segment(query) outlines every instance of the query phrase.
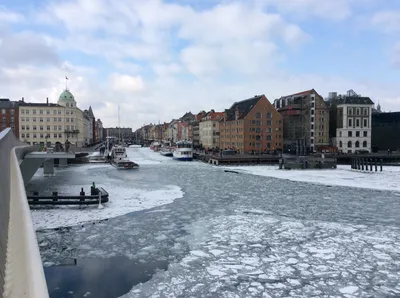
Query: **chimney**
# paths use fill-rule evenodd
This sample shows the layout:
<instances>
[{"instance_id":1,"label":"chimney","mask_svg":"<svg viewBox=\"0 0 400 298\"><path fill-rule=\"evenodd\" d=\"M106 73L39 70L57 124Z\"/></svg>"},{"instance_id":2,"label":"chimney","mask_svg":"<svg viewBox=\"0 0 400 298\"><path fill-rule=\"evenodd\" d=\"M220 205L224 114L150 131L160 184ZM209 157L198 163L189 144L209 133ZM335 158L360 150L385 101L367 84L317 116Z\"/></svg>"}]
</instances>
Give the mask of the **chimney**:
<instances>
[{"instance_id":1,"label":"chimney","mask_svg":"<svg viewBox=\"0 0 400 298\"><path fill-rule=\"evenodd\" d=\"M24 102L24 97L22 97L22 102Z\"/></svg>"},{"instance_id":2,"label":"chimney","mask_svg":"<svg viewBox=\"0 0 400 298\"><path fill-rule=\"evenodd\" d=\"M46 102L49 107L49 101L47 96L46 101Z\"/></svg>"}]
</instances>

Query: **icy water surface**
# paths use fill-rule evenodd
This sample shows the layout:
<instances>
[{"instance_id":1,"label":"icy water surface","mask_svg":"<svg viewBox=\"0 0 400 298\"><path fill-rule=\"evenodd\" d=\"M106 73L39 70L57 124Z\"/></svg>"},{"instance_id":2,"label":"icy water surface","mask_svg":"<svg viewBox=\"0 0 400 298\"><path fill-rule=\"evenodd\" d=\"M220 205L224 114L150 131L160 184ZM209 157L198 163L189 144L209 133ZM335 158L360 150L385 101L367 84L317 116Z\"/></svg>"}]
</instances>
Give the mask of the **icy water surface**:
<instances>
[{"instance_id":1,"label":"icy water surface","mask_svg":"<svg viewBox=\"0 0 400 298\"><path fill-rule=\"evenodd\" d=\"M169 195L164 187L178 187L184 195L167 204L101 221L88 222L67 228L37 231L38 239L49 282L49 270L61 277L51 285L67 293L73 288L80 288L80 294L70 293L68 297L82 297L82 293L88 293L93 285L99 283L96 276L80 279L71 277L71 273L59 266L66 259L90 259L99 260L123 256L135 264L142 264L153 275L148 281L138 283L136 266L123 272L131 286L121 286L121 292L108 295L117 298L123 291L127 297L400 297L400 251L400 196L396 192L359 189L347 187L326 186L244 174L225 173L224 169L195 162L189 163L177 162L144 149L133 149L130 154L142 166L138 172L118 171L108 167L86 168L57 172L57 178L51 181L52 186L90 184L94 176L98 185L111 180L116 189L121 185L124 200L140 200L138 189L144 192L153 191L160 198ZM36 178L34 187L49 188L48 180ZM165 264L166 270L154 270L154 264ZM110 275L121 273L117 267L108 270ZM136 188L130 198L126 193L128 187ZM71 210L71 216L79 216L80 210Z\"/></svg>"}]
</instances>

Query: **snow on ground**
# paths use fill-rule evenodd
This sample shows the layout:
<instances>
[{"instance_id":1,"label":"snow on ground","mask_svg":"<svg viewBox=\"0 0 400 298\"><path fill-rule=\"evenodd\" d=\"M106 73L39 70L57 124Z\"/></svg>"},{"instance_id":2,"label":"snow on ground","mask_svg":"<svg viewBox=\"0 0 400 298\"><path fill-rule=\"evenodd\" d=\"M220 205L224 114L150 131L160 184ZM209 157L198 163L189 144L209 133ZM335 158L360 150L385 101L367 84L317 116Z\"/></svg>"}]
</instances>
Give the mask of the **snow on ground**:
<instances>
[{"instance_id":1,"label":"snow on ground","mask_svg":"<svg viewBox=\"0 0 400 298\"><path fill-rule=\"evenodd\" d=\"M400 167L387 167L383 166L383 170L381 173L378 166L378 172L364 172L353 170L351 170L350 165L339 165L337 169L313 170L279 170L278 166L238 166L222 167L225 169L262 176L273 177L281 179L286 179L294 181L316 183L327 185L332 185L353 187L383 190L393 190L400 191L400 185L398 182L400 179Z\"/></svg>"},{"instance_id":2,"label":"snow on ground","mask_svg":"<svg viewBox=\"0 0 400 298\"><path fill-rule=\"evenodd\" d=\"M85 222L99 220L116 217L122 215L132 212L146 209L150 209L162 205L172 203L175 199L184 197L180 187L174 185L166 186L163 188L155 190L144 190L127 187L116 186L112 184L102 183L100 186L106 189L110 196L110 202L103 204L104 208L99 209L97 205L81 207L77 206L67 206L44 209L32 209L32 216L34 225L37 230L49 228L63 227L76 225ZM65 186L59 190L59 193L79 193L80 187ZM87 186L86 190L91 186Z\"/></svg>"}]
</instances>

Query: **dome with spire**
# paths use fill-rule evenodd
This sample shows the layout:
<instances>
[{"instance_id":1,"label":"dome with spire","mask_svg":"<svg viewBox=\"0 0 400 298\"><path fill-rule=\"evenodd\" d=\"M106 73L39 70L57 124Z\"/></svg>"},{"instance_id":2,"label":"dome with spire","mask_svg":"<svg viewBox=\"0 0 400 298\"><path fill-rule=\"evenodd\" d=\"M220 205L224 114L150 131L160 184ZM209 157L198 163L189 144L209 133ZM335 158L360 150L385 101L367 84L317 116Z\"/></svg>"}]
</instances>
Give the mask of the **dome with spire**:
<instances>
[{"instance_id":1,"label":"dome with spire","mask_svg":"<svg viewBox=\"0 0 400 298\"><path fill-rule=\"evenodd\" d=\"M62 106L69 107L76 107L76 102L74 97L72 93L67 89L65 89L60 95L59 97L58 104Z\"/></svg>"}]
</instances>

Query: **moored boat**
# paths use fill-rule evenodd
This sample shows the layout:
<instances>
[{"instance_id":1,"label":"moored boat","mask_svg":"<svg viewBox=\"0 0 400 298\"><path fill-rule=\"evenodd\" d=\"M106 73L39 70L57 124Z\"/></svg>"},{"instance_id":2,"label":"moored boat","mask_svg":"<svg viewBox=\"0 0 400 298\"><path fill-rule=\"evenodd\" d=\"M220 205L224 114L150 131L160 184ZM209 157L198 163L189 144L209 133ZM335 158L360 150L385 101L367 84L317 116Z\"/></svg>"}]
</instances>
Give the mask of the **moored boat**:
<instances>
[{"instance_id":1,"label":"moored boat","mask_svg":"<svg viewBox=\"0 0 400 298\"><path fill-rule=\"evenodd\" d=\"M173 157L174 159L184 161L192 161L193 159L193 146L192 142L188 141L179 141L178 143L177 141L175 148L174 147Z\"/></svg>"},{"instance_id":2,"label":"moored boat","mask_svg":"<svg viewBox=\"0 0 400 298\"><path fill-rule=\"evenodd\" d=\"M127 158L126 149L125 147L116 145L112 148L111 153L111 159L110 161L111 165L118 169L138 169L139 165L132 161Z\"/></svg>"},{"instance_id":3,"label":"moored boat","mask_svg":"<svg viewBox=\"0 0 400 298\"><path fill-rule=\"evenodd\" d=\"M171 157L173 156L174 148L168 145L162 145L160 150L160 154L164 156L171 156Z\"/></svg>"}]
</instances>

